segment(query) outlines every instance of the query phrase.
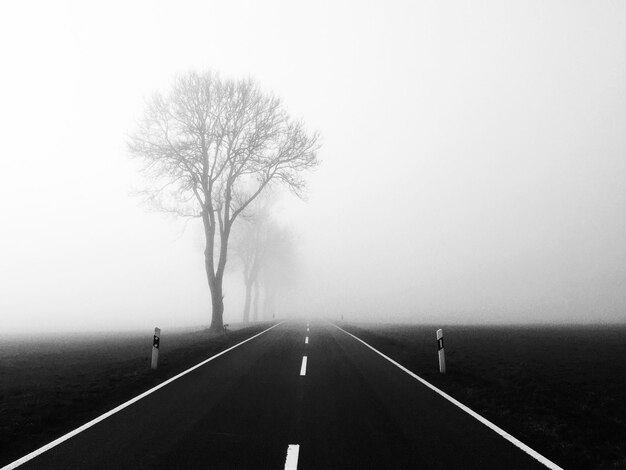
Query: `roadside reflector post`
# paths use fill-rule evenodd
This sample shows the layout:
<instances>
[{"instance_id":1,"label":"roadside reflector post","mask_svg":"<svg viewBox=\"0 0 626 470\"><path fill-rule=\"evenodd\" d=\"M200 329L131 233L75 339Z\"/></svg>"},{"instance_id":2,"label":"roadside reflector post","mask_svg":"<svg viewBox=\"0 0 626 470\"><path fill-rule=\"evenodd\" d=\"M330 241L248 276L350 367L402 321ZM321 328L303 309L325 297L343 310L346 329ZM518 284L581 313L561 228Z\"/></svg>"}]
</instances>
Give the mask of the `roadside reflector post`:
<instances>
[{"instance_id":1,"label":"roadside reflector post","mask_svg":"<svg viewBox=\"0 0 626 470\"><path fill-rule=\"evenodd\" d=\"M445 357L443 338L443 329L438 329L436 333L437 341L438 352L439 362L439 369L441 374L446 374Z\"/></svg>"},{"instance_id":2,"label":"roadside reflector post","mask_svg":"<svg viewBox=\"0 0 626 470\"><path fill-rule=\"evenodd\" d=\"M153 342L152 354L151 369L153 370L157 369L158 363L158 357L160 341L160 336L161 332L160 328L156 327L154 331Z\"/></svg>"}]
</instances>

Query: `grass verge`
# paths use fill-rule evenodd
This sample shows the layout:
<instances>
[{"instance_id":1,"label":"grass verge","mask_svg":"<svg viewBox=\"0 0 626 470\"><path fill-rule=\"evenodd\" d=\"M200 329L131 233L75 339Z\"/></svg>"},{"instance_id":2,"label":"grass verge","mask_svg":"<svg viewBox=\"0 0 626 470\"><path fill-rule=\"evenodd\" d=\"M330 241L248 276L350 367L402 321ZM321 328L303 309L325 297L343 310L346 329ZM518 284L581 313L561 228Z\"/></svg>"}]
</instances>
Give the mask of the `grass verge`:
<instances>
[{"instance_id":1,"label":"grass verge","mask_svg":"<svg viewBox=\"0 0 626 470\"><path fill-rule=\"evenodd\" d=\"M0 467L5 465L53 440L205 359L214 355L266 329L274 323L266 322L244 327L236 327L226 335L209 335L206 331L162 332L158 371L150 370L152 334L97 334L55 335L44 337L4 337L0 343Z\"/></svg>"},{"instance_id":2,"label":"grass verge","mask_svg":"<svg viewBox=\"0 0 626 470\"><path fill-rule=\"evenodd\" d=\"M565 469L625 469L626 462L626 326L596 327L554 326L492 327L444 326L447 375L439 375L435 332L438 327L428 326L357 324L339 323L342 328L352 333L485 417Z\"/></svg>"}]
</instances>

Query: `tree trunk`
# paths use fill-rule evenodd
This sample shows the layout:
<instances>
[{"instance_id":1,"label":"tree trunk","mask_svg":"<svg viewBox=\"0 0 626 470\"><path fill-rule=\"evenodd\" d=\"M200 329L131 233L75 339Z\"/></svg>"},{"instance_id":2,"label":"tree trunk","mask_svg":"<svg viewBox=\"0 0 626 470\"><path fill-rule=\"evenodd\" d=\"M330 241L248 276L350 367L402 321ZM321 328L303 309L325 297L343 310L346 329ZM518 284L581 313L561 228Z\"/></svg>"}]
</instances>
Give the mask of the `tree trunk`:
<instances>
[{"instance_id":1,"label":"tree trunk","mask_svg":"<svg viewBox=\"0 0 626 470\"><path fill-rule=\"evenodd\" d=\"M209 331L215 333L224 333L223 320L223 316L224 308L223 297L222 276L220 272L215 273L214 251L215 229L214 222L210 220L210 216L208 211L203 211L203 220L204 224L206 241L205 256L205 268L211 296L212 306L212 319Z\"/></svg>"},{"instance_id":2,"label":"tree trunk","mask_svg":"<svg viewBox=\"0 0 626 470\"><path fill-rule=\"evenodd\" d=\"M211 332L218 333L224 333L223 320L224 304L223 300L222 279L220 278L215 278L213 282L209 282L210 292L211 290L212 308L212 319L210 329Z\"/></svg>"},{"instance_id":3,"label":"tree trunk","mask_svg":"<svg viewBox=\"0 0 626 470\"><path fill-rule=\"evenodd\" d=\"M251 303L252 287L252 283L246 280L245 285L246 289L245 294L245 301L243 315L243 322L247 323L248 322L250 321L250 309Z\"/></svg>"}]
</instances>

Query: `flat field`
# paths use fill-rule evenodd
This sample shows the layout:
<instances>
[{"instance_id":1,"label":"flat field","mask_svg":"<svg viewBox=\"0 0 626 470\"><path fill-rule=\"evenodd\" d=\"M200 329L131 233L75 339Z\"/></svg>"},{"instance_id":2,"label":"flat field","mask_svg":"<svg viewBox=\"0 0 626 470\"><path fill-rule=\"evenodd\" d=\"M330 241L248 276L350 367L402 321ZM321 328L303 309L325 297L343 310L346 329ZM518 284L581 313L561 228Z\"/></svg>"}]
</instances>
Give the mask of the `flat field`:
<instances>
[{"instance_id":1,"label":"flat field","mask_svg":"<svg viewBox=\"0 0 626 470\"><path fill-rule=\"evenodd\" d=\"M600 327L546 326L492 327L443 326L448 374L439 375L435 332L438 326L422 326L340 323L343 327L459 400L566 469L626 469L626 326ZM205 331L162 332L159 371L149 370L152 334L106 334L35 337L0 337L0 466L18 458L200 361L268 327L268 322L234 330L226 336L209 337Z\"/></svg>"},{"instance_id":2,"label":"flat field","mask_svg":"<svg viewBox=\"0 0 626 470\"><path fill-rule=\"evenodd\" d=\"M351 324L341 322L340 326L359 337L505 430L566 469L626 469L626 326L539 326L497 327L443 326L446 357L447 375L440 375L438 369L436 330L442 326L386 325L378 324Z\"/></svg>"},{"instance_id":3,"label":"flat field","mask_svg":"<svg viewBox=\"0 0 626 470\"><path fill-rule=\"evenodd\" d=\"M272 323L256 323L251 326L233 325L227 335L211 336L205 331L179 331L175 333L162 330L158 371L151 371L150 366L152 343L152 331L143 334L114 333L32 336L0 336L0 467L41 446L191 366L269 327Z\"/></svg>"}]
</instances>

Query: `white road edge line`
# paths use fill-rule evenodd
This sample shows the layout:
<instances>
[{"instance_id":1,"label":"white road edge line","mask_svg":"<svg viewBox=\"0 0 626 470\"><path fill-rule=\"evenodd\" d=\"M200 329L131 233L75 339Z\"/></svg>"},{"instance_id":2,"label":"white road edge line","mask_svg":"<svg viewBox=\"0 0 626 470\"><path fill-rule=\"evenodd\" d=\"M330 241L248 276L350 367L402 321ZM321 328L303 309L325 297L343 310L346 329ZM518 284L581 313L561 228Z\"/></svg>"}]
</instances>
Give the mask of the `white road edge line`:
<instances>
[{"instance_id":1,"label":"white road edge line","mask_svg":"<svg viewBox=\"0 0 626 470\"><path fill-rule=\"evenodd\" d=\"M183 376L224 354L278 326L284 322L284 320L257 334L199 363L154 387L131 399L64 435L32 452L9 464L1 468L0 470L10 470L18 467L30 460L38 456L62 443L118 412Z\"/></svg>"},{"instance_id":2,"label":"white road edge line","mask_svg":"<svg viewBox=\"0 0 626 470\"><path fill-rule=\"evenodd\" d=\"M309 342L309 338L307 335L305 338L305 344L308 344Z\"/></svg>"},{"instance_id":3,"label":"white road edge line","mask_svg":"<svg viewBox=\"0 0 626 470\"><path fill-rule=\"evenodd\" d=\"M328 322L332 325L360 342L406 373L446 399L485 425L505 439L547 467L552 470L563 470L563 469L542 455L517 439L502 429L460 402L428 382L397 362L387 356L356 336L336 325L331 322Z\"/></svg>"},{"instance_id":4,"label":"white road edge line","mask_svg":"<svg viewBox=\"0 0 626 470\"><path fill-rule=\"evenodd\" d=\"M299 455L299 445L294 444L290 444L287 450L287 454L284 469L287 470L297 470L298 459Z\"/></svg>"},{"instance_id":5,"label":"white road edge line","mask_svg":"<svg viewBox=\"0 0 626 470\"><path fill-rule=\"evenodd\" d=\"M303 356L301 368L300 372L300 376L305 376L306 374L307 360L307 356Z\"/></svg>"}]
</instances>

